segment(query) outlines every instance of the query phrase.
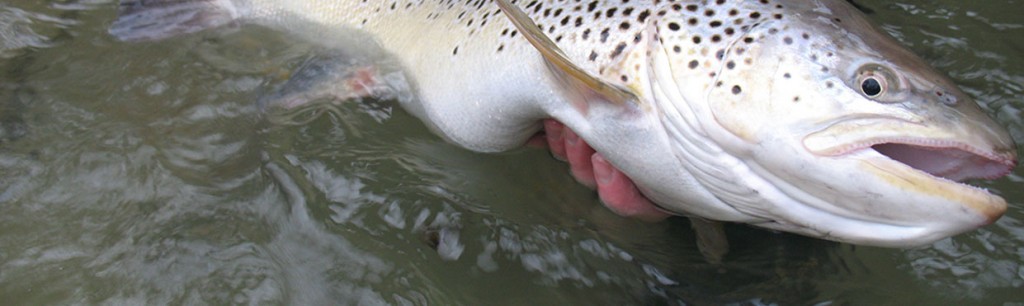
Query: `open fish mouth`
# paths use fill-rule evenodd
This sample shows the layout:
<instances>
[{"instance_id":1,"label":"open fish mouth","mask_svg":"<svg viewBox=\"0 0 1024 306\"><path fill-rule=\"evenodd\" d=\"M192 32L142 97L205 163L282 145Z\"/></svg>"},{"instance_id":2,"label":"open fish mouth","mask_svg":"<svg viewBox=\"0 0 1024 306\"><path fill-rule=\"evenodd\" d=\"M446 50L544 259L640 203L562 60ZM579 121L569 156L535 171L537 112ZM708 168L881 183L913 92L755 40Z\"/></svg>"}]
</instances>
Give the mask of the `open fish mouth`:
<instances>
[{"instance_id":1,"label":"open fish mouth","mask_svg":"<svg viewBox=\"0 0 1024 306\"><path fill-rule=\"evenodd\" d=\"M1017 157L1015 148L998 137L991 137L981 132L966 133L953 128L941 129L884 118L862 118L858 120L850 120L835 124L809 135L803 139L804 147L813 154L826 157L840 157L852 155L856 153L878 153L871 159L876 166L902 173L910 170L934 179L959 183L973 179L996 179L1010 174L1017 165Z\"/></svg>"},{"instance_id":2,"label":"open fish mouth","mask_svg":"<svg viewBox=\"0 0 1024 306\"><path fill-rule=\"evenodd\" d=\"M922 125L908 125L892 120L872 120L848 121L809 135L803 141L805 148L815 155L846 160L857 165L849 170L861 172L873 181L881 184L862 187L895 197L903 198L911 203L943 205L954 205L981 218L983 224L993 222L1006 211L1005 200L983 188L972 186L964 182L973 179L995 179L1010 174L1017 164L1016 151L1010 146L981 137L962 136L955 132L925 128L917 129ZM922 136L909 136L905 134L917 134Z\"/></svg>"},{"instance_id":3,"label":"open fish mouth","mask_svg":"<svg viewBox=\"0 0 1024 306\"><path fill-rule=\"evenodd\" d=\"M906 139L893 139L876 141L862 145L862 149L871 149L897 162L935 177L957 182L961 182L971 179L996 179L1008 175L1015 167L1017 162L1015 158L979 150L964 144L953 142Z\"/></svg>"}]
</instances>

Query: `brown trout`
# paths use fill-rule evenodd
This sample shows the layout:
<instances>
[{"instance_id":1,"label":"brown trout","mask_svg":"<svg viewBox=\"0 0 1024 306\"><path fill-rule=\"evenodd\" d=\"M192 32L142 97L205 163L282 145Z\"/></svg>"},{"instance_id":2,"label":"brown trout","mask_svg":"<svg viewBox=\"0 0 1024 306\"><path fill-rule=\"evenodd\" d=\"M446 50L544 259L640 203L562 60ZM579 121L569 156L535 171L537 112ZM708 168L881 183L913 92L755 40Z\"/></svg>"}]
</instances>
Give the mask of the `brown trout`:
<instances>
[{"instance_id":1,"label":"brown trout","mask_svg":"<svg viewBox=\"0 0 1024 306\"><path fill-rule=\"evenodd\" d=\"M121 40L153 40L230 24L258 24L316 42L345 33L368 38L369 44L353 42L383 52L400 63L413 97L399 100L403 107L448 141L471 150L491 153L519 147L540 129L542 119L553 118L565 124L632 180L644 195L666 212L711 220L734 222L856 244L905 247L925 244L988 224L1003 214L1007 205L1002 198L960 181L1006 176L1017 164L1016 147L1005 129L991 119L958 86L884 33L847 2L838 0L523 1L447 0L122 0L118 18L109 31Z\"/></svg>"}]
</instances>

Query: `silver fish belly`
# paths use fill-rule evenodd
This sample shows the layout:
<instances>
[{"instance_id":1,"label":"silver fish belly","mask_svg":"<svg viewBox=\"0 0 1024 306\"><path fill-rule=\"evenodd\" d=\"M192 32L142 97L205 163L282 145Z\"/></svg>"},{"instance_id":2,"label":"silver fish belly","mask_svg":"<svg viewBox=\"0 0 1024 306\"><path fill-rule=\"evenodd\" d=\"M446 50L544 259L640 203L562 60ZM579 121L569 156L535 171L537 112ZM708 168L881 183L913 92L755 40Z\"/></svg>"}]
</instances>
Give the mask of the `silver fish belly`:
<instances>
[{"instance_id":1,"label":"silver fish belly","mask_svg":"<svg viewBox=\"0 0 1024 306\"><path fill-rule=\"evenodd\" d=\"M236 22L260 24L332 46L339 36L365 40L399 61L416 97L400 102L441 137L473 151L496 152L520 146L539 129L540 119L555 118L574 130L610 162L629 176L649 199L671 213L714 220L736 222L849 243L901 247L922 245L991 223L1007 209L1003 198L959 182L971 178L993 179L1008 174L1017 164L1016 147L1004 128L991 119L951 81L878 29L847 2L838 0L684 1L510 1L500 8L495 1L450 1L124 0L109 33L123 40L160 39Z\"/></svg>"}]
</instances>

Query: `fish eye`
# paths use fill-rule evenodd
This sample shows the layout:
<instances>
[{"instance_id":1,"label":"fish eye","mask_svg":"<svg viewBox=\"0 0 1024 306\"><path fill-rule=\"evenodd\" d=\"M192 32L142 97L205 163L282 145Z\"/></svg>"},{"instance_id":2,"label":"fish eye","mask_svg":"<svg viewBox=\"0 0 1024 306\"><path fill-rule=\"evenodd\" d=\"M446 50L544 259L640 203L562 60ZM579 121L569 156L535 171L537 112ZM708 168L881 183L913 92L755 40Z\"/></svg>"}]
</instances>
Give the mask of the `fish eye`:
<instances>
[{"instance_id":1,"label":"fish eye","mask_svg":"<svg viewBox=\"0 0 1024 306\"><path fill-rule=\"evenodd\" d=\"M851 88L858 88L863 96L876 101L886 103L896 102L897 97L888 97L888 92L899 91L899 79L893 71L883 66L876 64L869 64L859 68Z\"/></svg>"},{"instance_id":2,"label":"fish eye","mask_svg":"<svg viewBox=\"0 0 1024 306\"><path fill-rule=\"evenodd\" d=\"M861 90L867 97L872 98L879 96L883 91L882 85L880 81L874 77L868 77L863 79L861 83Z\"/></svg>"}]
</instances>

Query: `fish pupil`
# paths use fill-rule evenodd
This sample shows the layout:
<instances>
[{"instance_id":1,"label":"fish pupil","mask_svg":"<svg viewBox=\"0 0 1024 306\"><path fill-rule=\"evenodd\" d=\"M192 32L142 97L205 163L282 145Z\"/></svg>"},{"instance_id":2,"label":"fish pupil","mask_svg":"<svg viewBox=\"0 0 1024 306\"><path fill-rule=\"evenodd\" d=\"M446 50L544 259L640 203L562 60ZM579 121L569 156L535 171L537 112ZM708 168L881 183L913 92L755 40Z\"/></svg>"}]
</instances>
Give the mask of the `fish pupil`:
<instances>
[{"instance_id":1,"label":"fish pupil","mask_svg":"<svg viewBox=\"0 0 1024 306\"><path fill-rule=\"evenodd\" d=\"M881 85L877 79L873 78L868 78L863 80L861 87L863 93L869 97L876 97L881 93L882 89Z\"/></svg>"}]
</instances>

